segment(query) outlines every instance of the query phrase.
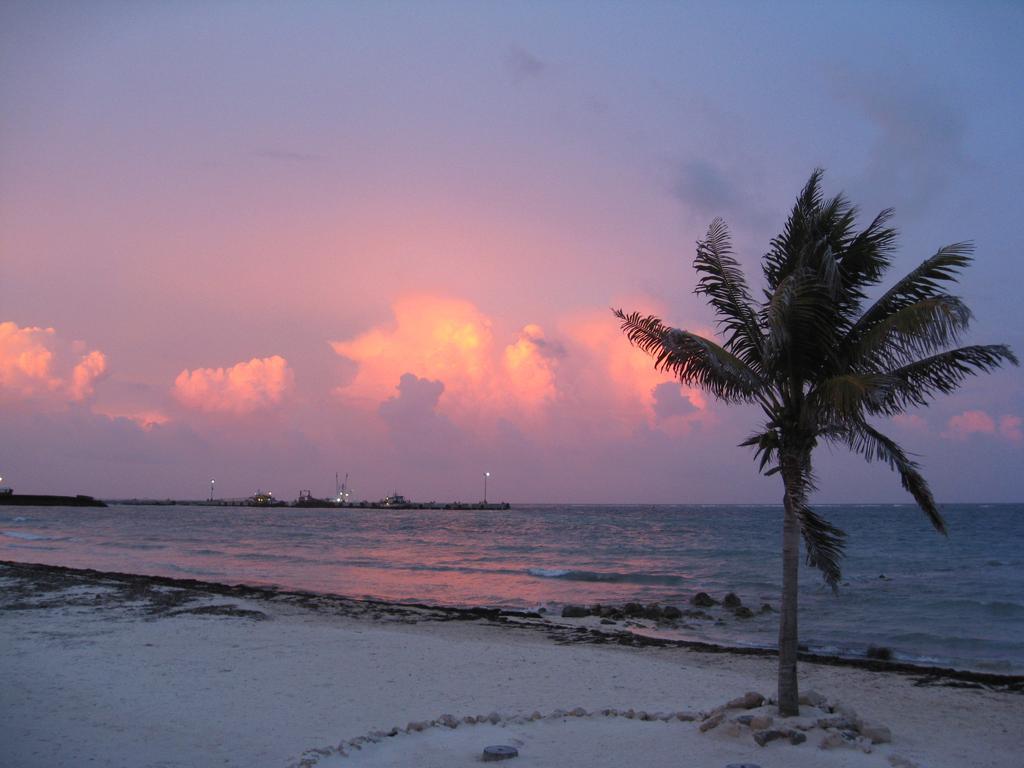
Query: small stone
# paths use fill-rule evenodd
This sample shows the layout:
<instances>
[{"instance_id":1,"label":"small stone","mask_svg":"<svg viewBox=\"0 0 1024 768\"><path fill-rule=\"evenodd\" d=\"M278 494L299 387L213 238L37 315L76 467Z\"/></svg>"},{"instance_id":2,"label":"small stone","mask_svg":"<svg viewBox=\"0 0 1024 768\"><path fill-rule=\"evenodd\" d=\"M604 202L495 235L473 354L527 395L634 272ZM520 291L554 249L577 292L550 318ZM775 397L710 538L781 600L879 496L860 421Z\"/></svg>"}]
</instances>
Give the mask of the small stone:
<instances>
[{"instance_id":1,"label":"small stone","mask_svg":"<svg viewBox=\"0 0 1024 768\"><path fill-rule=\"evenodd\" d=\"M472 725L477 723L477 719L474 715L468 715L463 718L463 723Z\"/></svg>"},{"instance_id":2,"label":"small stone","mask_svg":"<svg viewBox=\"0 0 1024 768\"><path fill-rule=\"evenodd\" d=\"M660 620L663 615L662 608L656 603L651 603L644 608L643 617L652 620Z\"/></svg>"},{"instance_id":3,"label":"small stone","mask_svg":"<svg viewBox=\"0 0 1024 768\"><path fill-rule=\"evenodd\" d=\"M832 716L825 718L819 718L817 721L817 727L824 729L836 729L844 731L857 731L857 722L842 716Z\"/></svg>"},{"instance_id":4,"label":"small stone","mask_svg":"<svg viewBox=\"0 0 1024 768\"><path fill-rule=\"evenodd\" d=\"M662 614L663 618L667 620L677 620L681 618L683 614L679 608L672 606L667 606L663 609Z\"/></svg>"},{"instance_id":5,"label":"small stone","mask_svg":"<svg viewBox=\"0 0 1024 768\"><path fill-rule=\"evenodd\" d=\"M786 723L790 728L805 731L809 731L817 726L817 722L814 718L806 717L793 717L786 719Z\"/></svg>"},{"instance_id":6,"label":"small stone","mask_svg":"<svg viewBox=\"0 0 1024 768\"><path fill-rule=\"evenodd\" d=\"M580 618L590 616L590 610L586 607L574 605L568 605L562 608L561 616L564 618Z\"/></svg>"},{"instance_id":7,"label":"small stone","mask_svg":"<svg viewBox=\"0 0 1024 768\"><path fill-rule=\"evenodd\" d=\"M623 610L626 616L635 617L643 616L644 608L642 604L634 602L624 604Z\"/></svg>"},{"instance_id":8,"label":"small stone","mask_svg":"<svg viewBox=\"0 0 1024 768\"><path fill-rule=\"evenodd\" d=\"M702 608L714 606L718 603L705 592L699 592L691 598L691 604Z\"/></svg>"},{"instance_id":9,"label":"small stone","mask_svg":"<svg viewBox=\"0 0 1024 768\"><path fill-rule=\"evenodd\" d=\"M450 714L442 714L440 718L438 718L438 723L443 726L450 728L456 728L458 724L458 720Z\"/></svg>"},{"instance_id":10,"label":"small stone","mask_svg":"<svg viewBox=\"0 0 1024 768\"><path fill-rule=\"evenodd\" d=\"M736 608L741 607L742 603L739 597L735 593L729 592L724 598L722 603L725 608Z\"/></svg>"},{"instance_id":11,"label":"small stone","mask_svg":"<svg viewBox=\"0 0 1024 768\"><path fill-rule=\"evenodd\" d=\"M698 719L695 713L687 711L680 711L675 713L675 717L678 721L685 722L692 722Z\"/></svg>"},{"instance_id":12,"label":"small stone","mask_svg":"<svg viewBox=\"0 0 1024 768\"><path fill-rule=\"evenodd\" d=\"M891 743L892 739L892 735L889 728L879 723L868 721L863 721L860 726L859 730L862 736L870 740L872 744Z\"/></svg>"},{"instance_id":13,"label":"small stone","mask_svg":"<svg viewBox=\"0 0 1024 768\"><path fill-rule=\"evenodd\" d=\"M699 727L700 732L706 732L715 728L722 723L725 718L725 712L720 712L703 721Z\"/></svg>"},{"instance_id":14,"label":"small stone","mask_svg":"<svg viewBox=\"0 0 1024 768\"><path fill-rule=\"evenodd\" d=\"M811 689L810 689L800 694L799 699L799 704L819 707L824 704L827 700L825 696Z\"/></svg>"},{"instance_id":15,"label":"small stone","mask_svg":"<svg viewBox=\"0 0 1024 768\"><path fill-rule=\"evenodd\" d=\"M722 727L722 731L726 736L734 738L740 736L743 731L743 729L739 723L735 722L728 722Z\"/></svg>"},{"instance_id":16,"label":"small stone","mask_svg":"<svg viewBox=\"0 0 1024 768\"><path fill-rule=\"evenodd\" d=\"M789 734L789 738L790 744L794 745L798 745L805 742L807 738L806 734L801 731L797 730L792 730Z\"/></svg>"},{"instance_id":17,"label":"small stone","mask_svg":"<svg viewBox=\"0 0 1024 768\"><path fill-rule=\"evenodd\" d=\"M753 613L749 607L743 606L739 606L734 610L734 614L737 618L744 619L748 619L753 617Z\"/></svg>"},{"instance_id":18,"label":"small stone","mask_svg":"<svg viewBox=\"0 0 1024 768\"><path fill-rule=\"evenodd\" d=\"M774 612L773 607L767 603L763 603L760 609L760 613L769 613Z\"/></svg>"},{"instance_id":19,"label":"small stone","mask_svg":"<svg viewBox=\"0 0 1024 768\"><path fill-rule=\"evenodd\" d=\"M753 715L742 715L734 718L734 722L744 725L749 727L754 717Z\"/></svg>"},{"instance_id":20,"label":"small stone","mask_svg":"<svg viewBox=\"0 0 1024 768\"><path fill-rule=\"evenodd\" d=\"M859 718L857 711L852 706L840 701L835 701L832 706L832 711L844 716L852 721L857 721Z\"/></svg>"},{"instance_id":21,"label":"small stone","mask_svg":"<svg viewBox=\"0 0 1024 768\"><path fill-rule=\"evenodd\" d=\"M841 733L837 731L828 731L823 737L819 743L819 749L833 749L839 747L847 746L848 744L847 740L843 737Z\"/></svg>"},{"instance_id":22,"label":"small stone","mask_svg":"<svg viewBox=\"0 0 1024 768\"><path fill-rule=\"evenodd\" d=\"M756 715L758 716L753 716L748 724L751 729L756 730L765 730L770 728L773 724L773 718L769 715Z\"/></svg>"},{"instance_id":23,"label":"small stone","mask_svg":"<svg viewBox=\"0 0 1024 768\"><path fill-rule=\"evenodd\" d=\"M891 661L893 657L893 652L891 648L880 646L869 646L864 655L869 659Z\"/></svg>"},{"instance_id":24,"label":"small stone","mask_svg":"<svg viewBox=\"0 0 1024 768\"><path fill-rule=\"evenodd\" d=\"M559 708L554 710L551 714L551 718L555 719L564 718L568 713L564 710Z\"/></svg>"},{"instance_id":25,"label":"small stone","mask_svg":"<svg viewBox=\"0 0 1024 768\"><path fill-rule=\"evenodd\" d=\"M481 758L483 762L497 761L509 759L517 757L519 753L515 747L506 745L489 746L484 748Z\"/></svg>"},{"instance_id":26,"label":"small stone","mask_svg":"<svg viewBox=\"0 0 1024 768\"><path fill-rule=\"evenodd\" d=\"M637 715L638 719L642 721L649 721L654 718L646 711L640 711Z\"/></svg>"},{"instance_id":27,"label":"small stone","mask_svg":"<svg viewBox=\"0 0 1024 768\"><path fill-rule=\"evenodd\" d=\"M764 702L764 696L755 692L746 692L743 696L735 698L726 704L726 708L737 709L735 708L752 709L761 706Z\"/></svg>"},{"instance_id":28,"label":"small stone","mask_svg":"<svg viewBox=\"0 0 1024 768\"><path fill-rule=\"evenodd\" d=\"M776 730L764 730L753 733L754 742L763 748L768 743L775 740L784 738L787 734L782 731Z\"/></svg>"},{"instance_id":29,"label":"small stone","mask_svg":"<svg viewBox=\"0 0 1024 768\"><path fill-rule=\"evenodd\" d=\"M500 714L496 712L493 712L488 715L487 720L492 724L496 724L500 722L501 718Z\"/></svg>"},{"instance_id":30,"label":"small stone","mask_svg":"<svg viewBox=\"0 0 1024 768\"><path fill-rule=\"evenodd\" d=\"M624 713L621 714L628 719L633 719L637 716L636 715L635 711L631 708Z\"/></svg>"},{"instance_id":31,"label":"small stone","mask_svg":"<svg viewBox=\"0 0 1024 768\"><path fill-rule=\"evenodd\" d=\"M406 728L407 732L419 732L423 731L427 727L425 722L410 722Z\"/></svg>"},{"instance_id":32,"label":"small stone","mask_svg":"<svg viewBox=\"0 0 1024 768\"><path fill-rule=\"evenodd\" d=\"M538 711L534 711L530 716L530 720L535 721L542 719L542 714Z\"/></svg>"},{"instance_id":33,"label":"small stone","mask_svg":"<svg viewBox=\"0 0 1024 768\"><path fill-rule=\"evenodd\" d=\"M587 715L587 711L581 707L577 707L570 711L569 715L576 717L583 717Z\"/></svg>"}]
</instances>

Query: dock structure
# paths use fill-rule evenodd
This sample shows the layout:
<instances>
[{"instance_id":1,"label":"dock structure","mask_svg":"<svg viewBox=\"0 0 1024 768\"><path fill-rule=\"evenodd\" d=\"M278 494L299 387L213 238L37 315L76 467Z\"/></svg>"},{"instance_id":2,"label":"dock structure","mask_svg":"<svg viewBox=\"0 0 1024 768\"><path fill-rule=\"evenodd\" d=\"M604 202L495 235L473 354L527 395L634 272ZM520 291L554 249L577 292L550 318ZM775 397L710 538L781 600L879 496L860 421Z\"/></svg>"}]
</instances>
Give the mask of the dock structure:
<instances>
[{"instance_id":1,"label":"dock structure","mask_svg":"<svg viewBox=\"0 0 1024 768\"><path fill-rule=\"evenodd\" d=\"M275 501L271 504L253 502L250 498L206 500L146 499L127 499L107 500L106 504L117 505L146 506L193 506L216 507L258 507L291 508L352 509L408 510L508 510L512 506L507 502L417 502L404 500L400 503L381 501L351 501L339 502L327 499L317 499L308 497L293 502Z\"/></svg>"}]
</instances>

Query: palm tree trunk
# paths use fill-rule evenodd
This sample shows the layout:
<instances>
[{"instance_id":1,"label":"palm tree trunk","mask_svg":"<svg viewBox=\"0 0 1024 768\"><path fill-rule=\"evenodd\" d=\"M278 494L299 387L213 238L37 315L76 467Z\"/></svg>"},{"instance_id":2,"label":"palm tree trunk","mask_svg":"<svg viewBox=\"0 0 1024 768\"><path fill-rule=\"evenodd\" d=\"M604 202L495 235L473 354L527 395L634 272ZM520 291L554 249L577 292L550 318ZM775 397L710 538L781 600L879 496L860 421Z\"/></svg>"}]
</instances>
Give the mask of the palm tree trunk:
<instances>
[{"instance_id":1,"label":"palm tree trunk","mask_svg":"<svg viewBox=\"0 0 1024 768\"><path fill-rule=\"evenodd\" d=\"M780 457L785 492L782 551L783 570L778 649L779 653L778 684L778 709L781 716L793 716L799 714L799 697L797 675L798 631L798 583L800 540L800 528L797 509L803 496L803 485L799 454L785 451Z\"/></svg>"}]
</instances>

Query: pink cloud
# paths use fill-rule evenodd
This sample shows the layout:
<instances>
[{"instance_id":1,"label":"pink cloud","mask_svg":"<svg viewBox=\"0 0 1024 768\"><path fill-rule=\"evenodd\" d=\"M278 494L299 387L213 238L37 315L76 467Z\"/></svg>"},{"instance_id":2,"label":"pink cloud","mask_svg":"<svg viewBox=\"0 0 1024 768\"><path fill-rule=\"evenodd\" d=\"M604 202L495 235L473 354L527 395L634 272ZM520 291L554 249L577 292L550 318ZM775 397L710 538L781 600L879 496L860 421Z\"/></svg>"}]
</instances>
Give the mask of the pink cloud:
<instances>
[{"instance_id":1,"label":"pink cloud","mask_svg":"<svg viewBox=\"0 0 1024 768\"><path fill-rule=\"evenodd\" d=\"M1002 416L999 423L999 431L1002 436L1008 440L1019 443L1024 441L1024 431L1022 431L1022 424L1024 421L1021 417L1007 414Z\"/></svg>"},{"instance_id":2,"label":"pink cloud","mask_svg":"<svg viewBox=\"0 0 1024 768\"><path fill-rule=\"evenodd\" d=\"M969 410L950 418L944 436L959 439L965 439L973 434L994 434L996 429L995 420L985 412L980 410Z\"/></svg>"},{"instance_id":3,"label":"pink cloud","mask_svg":"<svg viewBox=\"0 0 1024 768\"><path fill-rule=\"evenodd\" d=\"M62 401L81 401L93 395L95 381L106 371L106 357L101 351L94 350L83 353L76 364L71 363L85 347L80 342L68 343L58 338L54 328L20 327L14 322L0 322L0 393L15 398L44 398Z\"/></svg>"},{"instance_id":4,"label":"pink cloud","mask_svg":"<svg viewBox=\"0 0 1024 768\"><path fill-rule=\"evenodd\" d=\"M106 360L104 354L95 350L90 352L73 368L68 388L69 394L73 400L80 401L92 395L94 390L93 383L106 369Z\"/></svg>"},{"instance_id":5,"label":"pink cloud","mask_svg":"<svg viewBox=\"0 0 1024 768\"><path fill-rule=\"evenodd\" d=\"M91 409L95 414L113 419L126 419L133 422L147 432L157 426L162 426L170 422L169 416L157 410L137 410L113 408L102 406L95 406Z\"/></svg>"},{"instance_id":6,"label":"pink cloud","mask_svg":"<svg viewBox=\"0 0 1024 768\"><path fill-rule=\"evenodd\" d=\"M557 396L556 374L562 349L547 338L540 325L526 324L511 343L503 346L495 338L492 319L473 304L465 300L429 295L408 295L393 302L393 322L372 329L352 339L330 342L335 353L359 364L354 379L336 392L344 400L374 409L393 395L394 388L404 374L444 383L438 406L439 411L463 423L493 422L497 416L517 420L535 418L540 410Z\"/></svg>"},{"instance_id":7,"label":"pink cloud","mask_svg":"<svg viewBox=\"0 0 1024 768\"><path fill-rule=\"evenodd\" d=\"M176 378L173 388L173 395L187 407L206 412L219 412L240 415L280 404L295 382L293 373L284 357L274 355L266 358L254 358L227 368L200 368L191 371L185 368Z\"/></svg>"}]
</instances>

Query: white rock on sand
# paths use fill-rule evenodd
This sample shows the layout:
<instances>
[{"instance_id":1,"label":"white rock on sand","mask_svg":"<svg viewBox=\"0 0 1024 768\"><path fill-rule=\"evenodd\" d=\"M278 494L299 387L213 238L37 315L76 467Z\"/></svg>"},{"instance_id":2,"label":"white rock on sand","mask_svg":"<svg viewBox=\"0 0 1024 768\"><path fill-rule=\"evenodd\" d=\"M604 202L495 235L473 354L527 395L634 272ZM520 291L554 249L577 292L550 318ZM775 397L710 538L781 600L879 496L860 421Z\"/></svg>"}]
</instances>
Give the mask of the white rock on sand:
<instances>
[{"instance_id":1,"label":"white rock on sand","mask_svg":"<svg viewBox=\"0 0 1024 768\"><path fill-rule=\"evenodd\" d=\"M802 664L803 685L842 699L860 713L891 727L893 744L878 743L870 755L855 749L821 750L809 742L794 747L782 740L758 748L749 737L731 738L723 732L700 733L697 723L671 716L678 711L706 711L745 691L771 692L775 675L773 659L683 650L554 643L541 632L479 622L424 622L409 624L334 616L278 601L208 599L269 615L264 622L241 616L180 614L151 618L132 607L72 605L0 610L0 765L22 768L105 766L253 767L294 765L311 747L333 748L343 741L378 732L345 760L328 749L316 764L453 766L477 764L480 751L489 744L518 743L521 756L501 765L603 768L624 765L717 767L750 761L766 768L828 766L888 766L893 755L929 768L1000 768L1020 765L1019 722L1024 722L1024 696L984 691L915 686L907 677L842 667ZM397 726L434 720L449 713L452 720L417 733L383 737ZM466 716L520 716L514 724L467 724ZM570 715L577 706L590 712L634 710L634 717ZM556 721L546 716L559 707L567 714ZM639 711L667 715L642 721Z\"/></svg>"}]
</instances>

